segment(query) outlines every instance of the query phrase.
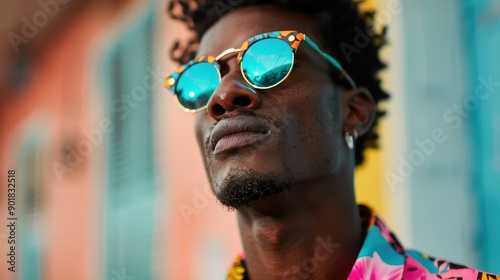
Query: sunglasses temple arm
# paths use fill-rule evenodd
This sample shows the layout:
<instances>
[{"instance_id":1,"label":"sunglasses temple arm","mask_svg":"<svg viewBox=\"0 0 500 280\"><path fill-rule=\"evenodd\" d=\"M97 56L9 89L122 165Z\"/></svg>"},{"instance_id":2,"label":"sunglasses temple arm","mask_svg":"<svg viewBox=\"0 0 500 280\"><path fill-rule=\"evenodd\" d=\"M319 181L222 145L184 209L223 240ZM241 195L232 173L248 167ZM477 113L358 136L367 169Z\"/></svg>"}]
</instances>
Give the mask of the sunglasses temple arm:
<instances>
[{"instance_id":1,"label":"sunglasses temple arm","mask_svg":"<svg viewBox=\"0 0 500 280\"><path fill-rule=\"evenodd\" d=\"M304 41L315 50L322 56L331 64L340 71L345 78L351 86L353 89L357 87L355 83L349 74L345 71L337 60L321 50L317 44L315 43L305 35L304 36Z\"/></svg>"}]
</instances>

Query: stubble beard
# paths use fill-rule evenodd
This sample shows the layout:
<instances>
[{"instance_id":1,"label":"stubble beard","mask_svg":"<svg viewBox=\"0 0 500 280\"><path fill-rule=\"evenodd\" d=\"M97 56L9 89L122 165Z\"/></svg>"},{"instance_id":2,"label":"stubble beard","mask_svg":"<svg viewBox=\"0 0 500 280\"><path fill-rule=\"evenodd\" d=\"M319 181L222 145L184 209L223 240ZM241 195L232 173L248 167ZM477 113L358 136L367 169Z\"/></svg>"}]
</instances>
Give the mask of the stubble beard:
<instances>
[{"instance_id":1,"label":"stubble beard","mask_svg":"<svg viewBox=\"0 0 500 280\"><path fill-rule=\"evenodd\" d=\"M265 200L272 197L279 197L284 198L292 189L292 185L294 180L289 167L285 164L286 175L279 176L278 174L270 173L258 173L252 170L246 170L231 168L226 177L218 184L214 185L215 194L220 203L228 208L228 210L234 210L240 207L250 207L252 202Z\"/></svg>"}]
</instances>

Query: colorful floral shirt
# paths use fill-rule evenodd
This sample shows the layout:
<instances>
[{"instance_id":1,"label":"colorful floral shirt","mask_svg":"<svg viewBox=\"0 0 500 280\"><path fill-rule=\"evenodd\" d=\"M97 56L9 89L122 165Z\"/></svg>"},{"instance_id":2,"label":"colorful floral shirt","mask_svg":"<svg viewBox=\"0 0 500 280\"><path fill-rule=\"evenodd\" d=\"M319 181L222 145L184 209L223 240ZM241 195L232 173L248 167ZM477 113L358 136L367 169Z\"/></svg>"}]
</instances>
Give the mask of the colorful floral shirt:
<instances>
[{"instance_id":1,"label":"colorful floral shirt","mask_svg":"<svg viewBox=\"0 0 500 280\"><path fill-rule=\"evenodd\" d=\"M459 280L500 280L500 276L491 274L431 257L427 255L414 250L406 250L384 223L369 207L360 204L359 208L363 226L366 230L366 236L364 242L349 276L348 280L375 279L392 280L398 279L409 280L454 279ZM236 258L227 276L226 280L244 280L249 279L245 265L244 253Z\"/></svg>"}]
</instances>

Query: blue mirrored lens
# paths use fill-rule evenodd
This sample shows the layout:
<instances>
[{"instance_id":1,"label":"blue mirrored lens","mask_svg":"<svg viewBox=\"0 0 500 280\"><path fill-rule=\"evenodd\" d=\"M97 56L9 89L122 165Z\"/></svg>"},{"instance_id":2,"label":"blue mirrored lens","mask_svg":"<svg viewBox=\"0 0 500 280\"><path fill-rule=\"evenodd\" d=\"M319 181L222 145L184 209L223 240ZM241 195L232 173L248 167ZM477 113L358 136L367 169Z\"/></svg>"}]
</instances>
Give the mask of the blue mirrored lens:
<instances>
[{"instance_id":1,"label":"blue mirrored lens","mask_svg":"<svg viewBox=\"0 0 500 280\"><path fill-rule=\"evenodd\" d=\"M269 38L257 42L251 45L245 53L241 62L241 66L243 73L248 81L255 86L265 88L274 86L282 81L288 74L292 68L293 60L294 59L291 47L285 42L279 39L273 38Z\"/></svg>"},{"instance_id":2,"label":"blue mirrored lens","mask_svg":"<svg viewBox=\"0 0 500 280\"><path fill-rule=\"evenodd\" d=\"M183 107L191 110L195 110L204 107L208 102L217 86L220 84L220 75L215 65L207 62L201 62L190 66L181 74L177 82L176 89L177 98Z\"/></svg>"}]
</instances>

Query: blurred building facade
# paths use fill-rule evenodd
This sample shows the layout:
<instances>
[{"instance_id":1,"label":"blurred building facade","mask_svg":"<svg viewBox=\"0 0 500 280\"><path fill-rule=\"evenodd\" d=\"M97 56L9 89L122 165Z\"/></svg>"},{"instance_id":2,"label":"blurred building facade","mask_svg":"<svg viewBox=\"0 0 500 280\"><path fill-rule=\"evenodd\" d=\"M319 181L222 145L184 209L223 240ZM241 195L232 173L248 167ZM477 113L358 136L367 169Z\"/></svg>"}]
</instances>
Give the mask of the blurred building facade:
<instances>
[{"instance_id":1,"label":"blurred building facade","mask_svg":"<svg viewBox=\"0 0 500 280\"><path fill-rule=\"evenodd\" d=\"M1 59L6 62L0 69L4 74L0 82L0 179L5 182L8 168L16 169L18 181L17 198L18 231L17 262L20 273L12 274L3 261L0 273L2 279L219 279L241 247L234 213L227 213L211 195L193 132L193 116L183 113L163 86L163 78L176 66L167 62L172 41L187 34L182 24L166 19L164 2L151 0L71 1L54 2L52 8L53 16L37 3L20 2L6 20L7 31L22 35L26 16L39 30L25 43L1 45ZM379 23L389 25L390 46L383 51L390 70L383 74L384 83L393 96L386 105L390 115L382 124L382 151L369 151L368 162L356 174L357 199L374 207L388 222L405 244L438 256L500 274L500 221L496 209L500 199L500 73L498 49L500 42L500 9L494 0L430 1L367 0L365 5L380 10ZM0 195L0 218L6 222L7 195L4 190ZM7 252L6 231L0 230L0 252ZM48 15L45 25L37 15L41 10Z\"/></svg>"}]
</instances>

